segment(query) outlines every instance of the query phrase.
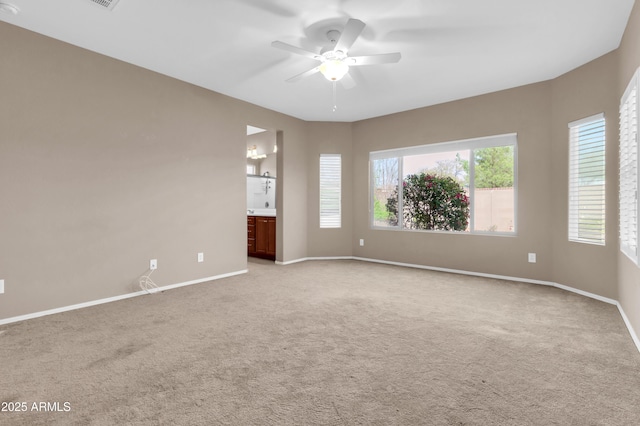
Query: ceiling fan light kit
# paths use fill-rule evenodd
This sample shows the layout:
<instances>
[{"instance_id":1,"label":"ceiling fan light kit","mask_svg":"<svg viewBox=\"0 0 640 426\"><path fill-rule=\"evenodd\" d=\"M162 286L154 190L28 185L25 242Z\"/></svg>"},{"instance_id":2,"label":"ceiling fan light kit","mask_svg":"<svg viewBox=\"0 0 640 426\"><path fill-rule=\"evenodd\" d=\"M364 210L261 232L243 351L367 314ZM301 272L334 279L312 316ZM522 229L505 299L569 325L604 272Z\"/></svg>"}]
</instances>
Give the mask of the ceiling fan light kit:
<instances>
[{"instance_id":1,"label":"ceiling fan light kit","mask_svg":"<svg viewBox=\"0 0 640 426\"><path fill-rule=\"evenodd\" d=\"M342 60L328 60L324 61L320 67L320 71L328 81L337 81L341 79L349 70L349 66Z\"/></svg>"}]
</instances>

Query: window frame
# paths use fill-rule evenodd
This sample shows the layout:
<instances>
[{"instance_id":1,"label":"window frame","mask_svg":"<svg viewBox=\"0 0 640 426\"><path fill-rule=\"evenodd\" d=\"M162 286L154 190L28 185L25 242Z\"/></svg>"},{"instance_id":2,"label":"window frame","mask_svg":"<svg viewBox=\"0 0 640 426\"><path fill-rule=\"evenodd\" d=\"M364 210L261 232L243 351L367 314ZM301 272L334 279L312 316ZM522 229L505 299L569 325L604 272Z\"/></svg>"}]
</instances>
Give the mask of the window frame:
<instances>
[{"instance_id":1,"label":"window frame","mask_svg":"<svg viewBox=\"0 0 640 426\"><path fill-rule=\"evenodd\" d=\"M604 246L606 243L606 136L606 122L604 112L568 123L569 137L568 202L568 241L573 242ZM580 191L579 176L580 156L580 133L576 134L582 126L598 123L602 121L602 152L603 160L601 177L603 182L603 187L602 202L600 206L603 222L601 239L591 239L580 237L580 228L581 222L579 218Z\"/></svg>"},{"instance_id":2,"label":"window frame","mask_svg":"<svg viewBox=\"0 0 640 426\"><path fill-rule=\"evenodd\" d=\"M517 236L518 228L518 145L517 133L504 134L414 146L369 152L369 228L375 230L384 230L472 235L505 236L511 237ZM400 219L396 226L376 226L374 216L375 180L373 162L381 159L397 158L398 164L398 187L402 186L404 171L403 159L408 156L463 151L470 150L469 167L469 190L470 206L469 231L453 231L414 229L404 228ZM513 232L502 232L479 230L475 230L474 212L475 206L474 186L475 174L475 160L473 150L504 146L513 146L513 175L514 203ZM398 211L402 212L403 207L402 198L402 191L399 191L398 202Z\"/></svg>"}]
</instances>

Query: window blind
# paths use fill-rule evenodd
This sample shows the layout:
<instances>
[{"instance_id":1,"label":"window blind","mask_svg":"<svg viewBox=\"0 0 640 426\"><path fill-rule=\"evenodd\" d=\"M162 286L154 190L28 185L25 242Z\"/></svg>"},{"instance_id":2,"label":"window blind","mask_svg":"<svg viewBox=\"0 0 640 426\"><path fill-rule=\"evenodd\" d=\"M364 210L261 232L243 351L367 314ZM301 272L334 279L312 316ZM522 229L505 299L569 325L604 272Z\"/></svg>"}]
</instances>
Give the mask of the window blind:
<instances>
[{"instance_id":1,"label":"window blind","mask_svg":"<svg viewBox=\"0 0 640 426\"><path fill-rule=\"evenodd\" d=\"M569 170L569 240L572 241L605 245L605 212L606 208L605 197L605 122L603 114L598 114L569 124L569 143L570 147Z\"/></svg>"},{"instance_id":2,"label":"window blind","mask_svg":"<svg viewBox=\"0 0 640 426\"><path fill-rule=\"evenodd\" d=\"M638 230L638 112L638 72L637 70L621 100L620 109L619 181L619 230L620 250L637 264L638 262L637 250Z\"/></svg>"},{"instance_id":3,"label":"window blind","mask_svg":"<svg viewBox=\"0 0 640 426\"><path fill-rule=\"evenodd\" d=\"M341 228L341 154L321 154L320 159L320 228Z\"/></svg>"}]
</instances>

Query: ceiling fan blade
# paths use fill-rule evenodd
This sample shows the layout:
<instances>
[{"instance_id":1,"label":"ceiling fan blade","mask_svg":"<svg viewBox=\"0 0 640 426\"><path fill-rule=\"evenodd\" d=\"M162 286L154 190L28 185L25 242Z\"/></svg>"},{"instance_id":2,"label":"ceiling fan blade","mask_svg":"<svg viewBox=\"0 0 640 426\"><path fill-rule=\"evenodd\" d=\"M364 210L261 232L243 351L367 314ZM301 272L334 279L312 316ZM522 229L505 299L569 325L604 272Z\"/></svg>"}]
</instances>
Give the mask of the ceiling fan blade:
<instances>
[{"instance_id":1,"label":"ceiling fan blade","mask_svg":"<svg viewBox=\"0 0 640 426\"><path fill-rule=\"evenodd\" d=\"M356 86L356 82L350 74L351 73L346 73L339 81L344 89L347 90L351 89Z\"/></svg>"},{"instance_id":2,"label":"ceiling fan blade","mask_svg":"<svg viewBox=\"0 0 640 426\"><path fill-rule=\"evenodd\" d=\"M313 59L317 60L321 60L324 58L320 55L303 49L280 41L274 41L271 45L276 48L300 55Z\"/></svg>"},{"instance_id":3,"label":"ceiling fan blade","mask_svg":"<svg viewBox=\"0 0 640 426\"><path fill-rule=\"evenodd\" d=\"M286 17L295 17L298 15L297 11L292 10L284 7L278 4L278 2L265 2L262 0L238 0L242 3L244 3L250 6L279 16Z\"/></svg>"},{"instance_id":4,"label":"ceiling fan blade","mask_svg":"<svg viewBox=\"0 0 640 426\"><path fill-rule=\"evenodd\" d=\"M398 52L393 53L381 54L374 55L353 57L349 57L346 61L349 66L375 65L378 64L395 63L399 62L401 58L401 54Z\"/></svg>"},{"instance_id":5,"label":"ceiling fan blade","mask_svg":"<svg viewBox=\"0 0 640 426\"><path fill-rule=\"evenodd\" d=\"M334 50L343 52L347 53L350 48L359 36L363 30L365 26L364 22L356 19L350 19L345 26L338 41L336 43Z\"/></svg>"},{"instance_id":6,"label":"ceiling fan blade","mask_svg":"<svg viewBox=\"0 0 640 426\"><path fill-rule=\"evenodd\" d=\"M301 79L314 74L320 71L320 66L316 66L316 67L297 75L290 78L285 81L288 82L295 82L301 80Z\"/></svg>"}]
</instances>

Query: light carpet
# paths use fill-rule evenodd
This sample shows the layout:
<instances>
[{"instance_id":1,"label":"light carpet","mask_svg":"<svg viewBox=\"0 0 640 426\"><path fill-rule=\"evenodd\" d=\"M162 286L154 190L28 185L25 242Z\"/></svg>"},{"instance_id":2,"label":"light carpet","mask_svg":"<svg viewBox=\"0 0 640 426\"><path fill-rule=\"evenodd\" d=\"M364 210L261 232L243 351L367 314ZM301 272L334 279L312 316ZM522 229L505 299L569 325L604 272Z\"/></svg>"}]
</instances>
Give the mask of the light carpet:
<instances>
[{"instance_id":1,"label":"light carpet","mask_svg":"<svg viewBox=\"0 0 640 426\"><path fill-rule=\"evenodd\" d=\"M283 266L251 259L248 274L12 324L0 327L0 400L3 406L26 402L26 412L0 412L0 424L33 425L426 425L640 425L640 356L615 306L550 287L353 261L315 261ZM45 403L45 411L33 410L34 404Z\"/></svg>"}]
</instances>

